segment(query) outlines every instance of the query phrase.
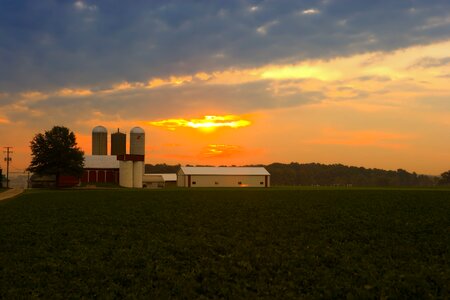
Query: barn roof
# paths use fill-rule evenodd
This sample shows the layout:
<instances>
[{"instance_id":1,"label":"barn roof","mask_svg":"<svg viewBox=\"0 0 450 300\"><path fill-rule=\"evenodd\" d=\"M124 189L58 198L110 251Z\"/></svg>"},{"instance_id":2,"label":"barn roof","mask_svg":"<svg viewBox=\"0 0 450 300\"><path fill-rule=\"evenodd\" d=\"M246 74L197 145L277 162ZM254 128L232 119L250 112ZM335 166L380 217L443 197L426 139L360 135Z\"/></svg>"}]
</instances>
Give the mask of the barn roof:
<instances>
[{"instance_id":1,"label":"barn roof","mask_svg":"<svg viewBox=\"0 0 450 300\"><path fill-rule=\"evenodd\" d=\"M159 174L163 177L164 181L177 181L177 175L175 172L174 174L170 173L171 174Z\"/></svg>"},{"instance_id":2,"label":"barn roof","mask_svg":"<svg viewBox=\"0 0 450 300\"><path fill-rule=\"evenodd\" d=\"M97 169L118 169L119 167L119 161L118 161L116 156L102 155L86 155L85 158L84 164L84 168Z\"/></svg>"},{"instance_id":3,"label":"barn roof","mask_svg":"<svg viewBox=\"0 0 450 300\"><path fill-rule=\"evenodd\" d=\"M177 174L173 173L162 174L158 173L159 174L151 173L148 173L144 174L143 180L149 180L153 178L154 177L160 177L164 182L171 181L177 181Z\"/></svg>"},{"instance_id":4,"label":"barn roof","mask_svg":"<svg viewBox=\"0 0 450 300\"><path fill-rule=\"evenodd\" d=\"M186 175L271 175L264 167L181 167L181 171Z\"/></svg>"}]
</instances>

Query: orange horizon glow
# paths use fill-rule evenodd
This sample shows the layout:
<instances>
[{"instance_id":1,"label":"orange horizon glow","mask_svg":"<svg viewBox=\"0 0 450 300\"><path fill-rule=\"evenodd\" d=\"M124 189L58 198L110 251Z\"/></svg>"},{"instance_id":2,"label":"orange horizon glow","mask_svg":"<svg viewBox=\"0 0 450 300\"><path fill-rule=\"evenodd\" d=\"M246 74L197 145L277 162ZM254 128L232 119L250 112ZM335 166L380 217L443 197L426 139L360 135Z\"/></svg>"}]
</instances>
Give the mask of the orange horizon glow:
<instances>
[{"instance_id":1,"label":"orange horizon glow","mask_svg":"<svg viewBox=\"0 0 450 300\"><path fill-rule=\"evenodd\" d=\"M173 131L179 128L189 128L198 129L204 132L211 132L221 127L236 128L246 127L251 125L250 121L242 119L238 116L234 115L227 115L221 116L209 115L204 117L201 119L167 119L165 120L148 122L148 124L159 127L163 127L169 130Z\"/></svg>"},{"instance_id":2,"label":"orange horizon glow","mask_svg":"<svg viewBox=\"0 0 450 300\"><path fill-rule=\"evenodd\" d=\"M238 145L217 144L209 144L205 149L205 150L202 154L203 157L207 158L228 157L238 153L241 152L241 147L237 146Z\"/></svg>"}]
</instances>

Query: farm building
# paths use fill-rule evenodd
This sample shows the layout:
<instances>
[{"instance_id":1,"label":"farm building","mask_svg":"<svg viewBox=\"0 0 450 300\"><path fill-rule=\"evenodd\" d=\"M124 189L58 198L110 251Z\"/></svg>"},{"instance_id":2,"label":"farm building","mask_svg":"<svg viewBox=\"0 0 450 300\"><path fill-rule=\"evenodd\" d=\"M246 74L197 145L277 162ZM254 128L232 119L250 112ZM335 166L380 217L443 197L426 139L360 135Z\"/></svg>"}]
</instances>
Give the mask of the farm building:
<instances>
[{"instance_id":1,"label":"farm building","mask_svg":"<svg viewBox=\"0 0 450 300\"><path fill-rule=\"evenodd\" d=\"M44 175L32 174L29 180L29 184L32 188L44 188L65 187L73 187L79 185L79 179L76 177L68 175L60 175L57 183L56 175ZM28 185L27 183L21 185L23 186Z\"/></svg>"},{"instance_id":2,"label":"farm building","mask_svg":"<svg viewBox=\"0 0 450 300\"><path fill-rule=\"evenodd\" d=\"M143 177L143 187L148 188L157 188L172 187L176 187L177 185L177 174L144 174Z\"/></svg>"},{"instance_id":3,"label":"farm building","mask_svg":"<svg viewBox=\"0 0 450 300\"><path fill-rule=\"evenodd\" d=\"M178 173L178 178L177 182L179 187L270 187L270 174L264 167L181 167Z\"/></svg>"},{"instance_id":4,"label":"farm building","mask_svg":"<svg viewBox=\"0 0 450 300\"><path fill-rule=\"evenodd\" d=\"M87 183L102 183L106 182L111 183L119 183L119 162L116 156L98 155L85 156L84 168L84 172L80 182Z\"/></svg>"}]
</instances>

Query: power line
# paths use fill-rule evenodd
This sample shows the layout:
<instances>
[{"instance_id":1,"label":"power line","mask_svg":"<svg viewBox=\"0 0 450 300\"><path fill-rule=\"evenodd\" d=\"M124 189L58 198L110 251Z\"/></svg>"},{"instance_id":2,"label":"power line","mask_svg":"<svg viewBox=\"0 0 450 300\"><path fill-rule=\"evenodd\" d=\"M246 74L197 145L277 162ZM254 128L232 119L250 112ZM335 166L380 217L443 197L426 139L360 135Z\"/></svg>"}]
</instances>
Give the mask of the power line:
<instances>
[{"instance_id":1,"label":"power line","mask_svg":"<svg viewBox=\"0 0 450 300\"><path fill-rule=\"evenodd\" d=\"M9 155L13 153L10 149L14 148L12 147L3 147L7 150L4 150L4 153L6 153L6 157L4 159L6 162L7 169L6 170L6 187L9 188L9 166L12 159Z\"/></svg>"}]
</instances>

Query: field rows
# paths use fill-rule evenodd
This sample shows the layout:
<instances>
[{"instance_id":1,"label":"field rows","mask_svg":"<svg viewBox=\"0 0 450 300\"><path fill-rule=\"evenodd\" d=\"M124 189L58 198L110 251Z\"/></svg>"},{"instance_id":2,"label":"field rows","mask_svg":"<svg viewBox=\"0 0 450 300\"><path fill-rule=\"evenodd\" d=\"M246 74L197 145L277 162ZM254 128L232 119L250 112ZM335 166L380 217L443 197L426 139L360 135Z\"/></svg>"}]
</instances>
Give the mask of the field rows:
<instances>
[{"instance_id":1,"label":"field rows","mask_svg":"<svg viewBox=\"0 0 450 300\"><path fill-rule=\"evenodd\" d=\"M382 298L450 298L450 192L446 190L412 190L352 189L344 190L322 189L178 190L144 191L122 190L76 191L31 191L16 199L0 203L0 297L5 299L29 296L49 298L120 297L196 298L202 296L214 298L312 298L325 297Z\"/></svg>"}]
</instances>

